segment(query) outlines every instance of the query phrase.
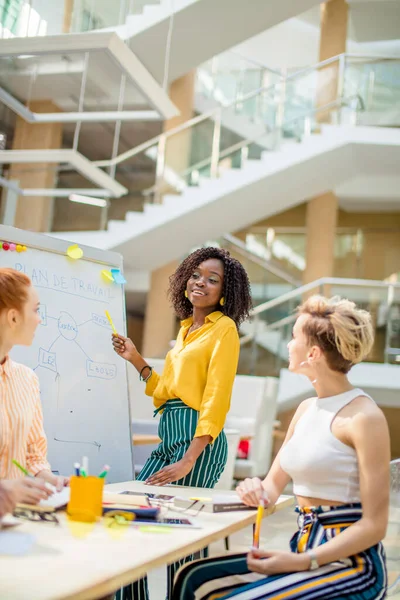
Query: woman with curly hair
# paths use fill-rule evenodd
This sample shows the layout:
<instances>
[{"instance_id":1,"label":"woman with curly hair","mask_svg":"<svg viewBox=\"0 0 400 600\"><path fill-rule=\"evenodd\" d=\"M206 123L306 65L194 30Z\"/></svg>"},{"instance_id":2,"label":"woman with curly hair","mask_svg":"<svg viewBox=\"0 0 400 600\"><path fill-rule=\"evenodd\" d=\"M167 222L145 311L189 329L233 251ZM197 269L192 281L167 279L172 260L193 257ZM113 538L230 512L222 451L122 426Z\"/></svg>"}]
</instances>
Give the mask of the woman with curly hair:
<instances>
[{"instance_id":1,"label":"woman with curly hair","mask_svg":"<svg viewBox=\"0 0 400 600\"><path fill-rule=\"evenodd\" d=\"M153 397L156 412L162 412L159 426L160 444L147 461L137 479L153 485L175 484L211 488L215 486L224 469L227 459L227 443L223 428L230 405L231 394L239 356L238 326L248 317L251 306L250 284L244 267L226 251L218 248L206 247L195 251L184 260L170 279L169 296L176 313L182 320L180 329L175 346L167 355L162 376L157 374L138 352L131 340L119 335L113 335L112 339L115 351L133 365L146 385L146 394ZM135 585L135 597L147 597L147 586L143 581ZM170 590L176 565L172 566L168 579ZM132 591L129 587L129 593L124 593L124 598L129 598Z\"/></svg>"}]
</instances>

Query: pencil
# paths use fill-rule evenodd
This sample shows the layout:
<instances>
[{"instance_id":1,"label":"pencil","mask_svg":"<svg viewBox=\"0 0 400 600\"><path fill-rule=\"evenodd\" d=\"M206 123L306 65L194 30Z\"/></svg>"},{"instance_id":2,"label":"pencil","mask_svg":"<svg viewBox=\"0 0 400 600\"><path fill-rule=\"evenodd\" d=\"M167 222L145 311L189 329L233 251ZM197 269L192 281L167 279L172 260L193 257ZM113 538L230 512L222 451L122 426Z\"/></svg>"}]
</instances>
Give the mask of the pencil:
<instances>
[{"instance_id":1,"label":"pencil","mask_svg":"<svg viewBox=\"0 0 400 600\"><path fill-rule=\"evenodd\" d=\"M254 548L258 549L259 547L261 528L262 521L264 513L265 504L265 500L264 493L263 495L260 499L259 505L257 511L256 523L255 524L253 540L253 548Z\"/></svg>"},{"instance_id":2,"label":"pencil","mask_svg":"<svg viewBox=\"0 0 400 600\"><path fill-rule=\"evenodd\" d=\"M33 477L19 462L14 459L12 459L12 463L26 476L29 477Z\"/></svg>"},{"instance_id":3,"label":"pencil","mask_svg":"<svg viewBox=\"0 0 400 600\"><path fill-rule=\"evenodd\" d=\"M113 330L113 333L116 335L118 335L117 331L115 327L112 319L110 314L108 310L105 310L105 313L108 320Z\"/></svg>"}]
</instances>

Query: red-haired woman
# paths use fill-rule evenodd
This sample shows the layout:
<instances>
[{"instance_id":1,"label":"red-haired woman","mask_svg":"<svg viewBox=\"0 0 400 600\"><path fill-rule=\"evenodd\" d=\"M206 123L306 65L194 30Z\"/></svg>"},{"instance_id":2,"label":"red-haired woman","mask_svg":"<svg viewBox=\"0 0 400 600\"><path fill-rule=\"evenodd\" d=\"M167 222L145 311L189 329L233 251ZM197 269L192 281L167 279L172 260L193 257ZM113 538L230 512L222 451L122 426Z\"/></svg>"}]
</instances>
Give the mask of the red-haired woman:
<instances>
[{"instance_id":1,"label":"red-haired woman","mask_svg":"<svg viewBox=\"0 0 400 600\"><path fill-rule=\"evenodd\" d=\"M44 430L38 378L31 369L10 359L9 354L14 345L31 346L36 329L40 323L38 295L27 276L10 268L0 268L0 479L16 479L22 477L21 471L12 463L13 458L24 466L30 474L56 486L57 490L68 484L68 478L54 475L47 460L47 442Z\"/></svg>"}]
</instances>

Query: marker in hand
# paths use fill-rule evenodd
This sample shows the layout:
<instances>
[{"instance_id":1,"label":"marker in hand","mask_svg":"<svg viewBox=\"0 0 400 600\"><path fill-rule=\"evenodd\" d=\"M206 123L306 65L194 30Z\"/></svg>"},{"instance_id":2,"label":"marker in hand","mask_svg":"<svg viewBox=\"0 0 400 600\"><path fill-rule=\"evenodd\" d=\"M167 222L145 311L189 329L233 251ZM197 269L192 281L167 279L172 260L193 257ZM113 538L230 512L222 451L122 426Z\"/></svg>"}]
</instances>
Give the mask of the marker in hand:
<instances>
[{"instance_id":1,"label":"marker in hand","mask_svg":"<svg viewBox=\"0 0 400 600\"><path fill-rule=\"evenodd\" d=\"M118 335L117 331L115 327L112 319L110 314L108 310L105 310L105 313L108 320L112 328L114 334L117 335Z\"/></svg>"},{"instance_id":2,"label":"marker in hand","mask_svg":"<svg viewBox=\"0 0 400 600\"><path fill-rule=\"evenodd\" d=\"M266 495L264 490L260 499L259 504L257 511L256 523L255 524L253 542L253 549L259 549L259 546L261 530L262 521L266 504Z\"/></svg>"}]
</instances>

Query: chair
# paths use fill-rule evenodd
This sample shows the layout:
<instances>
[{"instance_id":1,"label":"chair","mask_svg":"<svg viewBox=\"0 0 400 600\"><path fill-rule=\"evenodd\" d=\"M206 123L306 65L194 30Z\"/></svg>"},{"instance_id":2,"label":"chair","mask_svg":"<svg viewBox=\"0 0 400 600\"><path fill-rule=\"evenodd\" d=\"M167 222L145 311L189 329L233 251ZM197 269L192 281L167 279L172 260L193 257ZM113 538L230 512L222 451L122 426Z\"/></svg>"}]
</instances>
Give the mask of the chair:
<instances>
[{"instance_id":1,"label":"chair","mask_svg":"<svg viewBox=\"0 0 400 600\"><path fill-rule=\"evenodd\" d=\"M226 422L226 427L240 430L241 437L250 437L251 441L249 459L237 459L235 463L234 476L237 480L257 476L262 477L266 474L270 466L273 440L273 431L277 407L278 379L273 377L239 376L235 378L232 395L231 406Z\"/></svg>"},{"instance_id":2,"label":"chair","mask_svg":"<svg viewBox=\"0 0 400 600\"><path fill-rule=\"evenodd\" d=\"M390 462L390 507L388 528L386 538L385 550L388 562L388 569L389 573L394 570L397 574L395 581L388 587L388 597L393 596L400 592L400 574L398 573L400 557L400 458ZM393 546L390 542L394 542ZM391 561L394 563L392 567Z\"/></svg>"},{"instance_id":3,"label":"chair","mask_svg":"<svg viewBox=\"0 0 400 600\"><path fill-rule=\"evenodd\" d=\"M144 445L133 445L133 456L135 477L140 473L146 461L150 456L151 452L156 449L158 444L148 444ZM132 419L132 435L137 434L150 434L157 435L158 432L159 418L155 418L151 420L143 419Z\"/></svg>"}]
</instances>

